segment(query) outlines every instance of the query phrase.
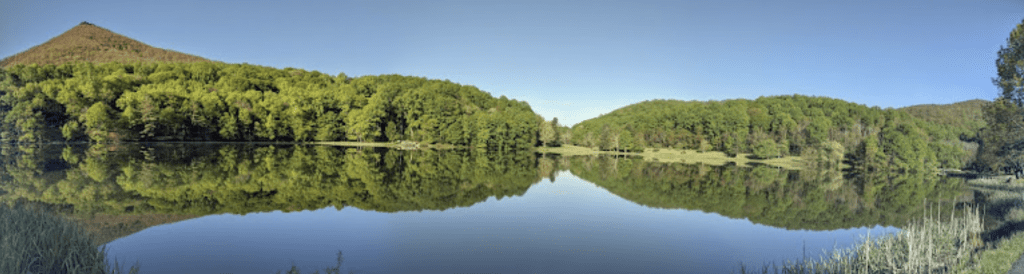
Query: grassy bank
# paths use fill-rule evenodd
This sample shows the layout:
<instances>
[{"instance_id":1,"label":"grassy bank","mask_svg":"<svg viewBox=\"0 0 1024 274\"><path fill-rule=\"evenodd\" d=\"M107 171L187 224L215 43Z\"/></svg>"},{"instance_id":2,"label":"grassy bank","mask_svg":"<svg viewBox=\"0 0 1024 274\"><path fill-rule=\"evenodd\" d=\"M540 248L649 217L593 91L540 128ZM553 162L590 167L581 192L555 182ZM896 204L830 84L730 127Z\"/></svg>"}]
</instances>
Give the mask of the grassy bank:
<instances>
[{"instance_id":1,"label":"grassy bank","mask_svg":"<svg viewBox=\"0 0 1024 274\"><path fill-rule=\"evenodd\" d=\"M868 235L859 243L849 249L839 249L822 255L816 259L811 259L795 262L785 262L781 266L767 265L751 270L741 266L741 273L960 273L963 269L972 267L975 249L983 247L982 234L981 210L968 207L956 212L932 212L917 221L906 226L897 234L889 234L874 238Z\"/></svg>"},{"instance_id":2,"label":"grassy bank","mask_svg":"<svg viewBox=\"0 0 1024 274\"><path fill-rule=\"evenodd\" d=\"M116 263L108 264L105 249L97 246L85 230L72 221L29 205L18 204L11 206L0 204L0 226L0 273L120 273L124 272ZM132 267L129 273L138 273L138 267Z\"/></svg>"},{"instance_id":3,"label":"grassy bank","mask_svg":"<svg viewBox=\"0 0 1024 274\"><path fill-rule=\"evenodd\" d=\"M976 267L967 269L962 273L1007 273L1014 262L1024 254L1024 179L1014 180L1009 176L995 176L968 180L968 185L975 194L975 202L984 206L984 222L987 229L982 235L986 243L986 248L979 253Z\"/></svg>"},{"instance_id":4,"label":"grassy bank","mask_svg":"<svg viewBox=\"0 0 1024 274\"><path fill-rule=\"evenodd\" d=\"M903 228L899 234L873 238L869 236L851 248L832 251L816 259L784 263L780 265L768 264L750 269L740 266L741 273L996 273L1000 274L1007 273L1015 262L1024 254L1024 180L1013 180L1008 176L997 176L968 180L967 185L974 193L973 206L965 207L960 214L934 212Z\"/></svg>"},{"instance_id":5,"label":"grassy bank","mask_svg":"<svg viewBox=\"0 0 1024 274\"><path fill-rule=\"evenodd\" d=\"M0 204L0 227L0 273L35 274L41 273L64 274L101 274L140 273L140 265L134 265L126 272L116 260L112 262L108 261L105 247L97 245L93 236L76 222L36 206L20 204L12 205ZM323 270L327 274L340 274L343 260L341 250L337 254L337 265ZM285 274L302 274L294 264ZM311 273L321 273L318 269Z\"/></svg>"},{"instance_id":6,"label":"grassy bank","mask_svg":"<svg viewBox=\"0 0 1024 274\"><path fill-rule=\"evenodd\" d=\"M690 163L700 163L719 166L733 162L738 165L761 164L765 164L790 169L801 169L802 165L802 158L792 156L780 158L766 159L755 159L749 154L742 153L732 157L722 152L715 151L701 152L694 150L664 148L658 149L648 148L643 152L623 152L601 151L590 148L571 145L565 145L560 147L538 147L537 151L541 153L546 153L559 154L564 156L587 155L615 155L638 156L642 157L646 160L665 162Z\"/></svg>"}]
</instances>

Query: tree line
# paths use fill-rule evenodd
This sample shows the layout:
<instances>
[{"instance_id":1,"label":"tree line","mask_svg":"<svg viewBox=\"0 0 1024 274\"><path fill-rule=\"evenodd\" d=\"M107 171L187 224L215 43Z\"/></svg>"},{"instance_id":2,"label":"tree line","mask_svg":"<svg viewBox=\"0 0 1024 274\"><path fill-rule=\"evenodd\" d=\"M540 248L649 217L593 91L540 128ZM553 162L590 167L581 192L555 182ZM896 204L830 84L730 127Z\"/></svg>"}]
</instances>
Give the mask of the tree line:
<instances>
[{"instance_id":1,"label":"tree line","mask_svg":"<svg viewBox=\"0 0 1024 274\"><path fill-rule=\"evenodd\" d=\"M938 167L961 167L969 160L966 148L960 138L966 127L930 122L898 109L871 107L830 98L792 95L784 96L761 97L754 100L741 99L718 101L703 101L654 100L637 103L572 126L569 142L576 145L619 151L641 151L646 147L725 151L730 154L751 153L756 157L768 158L792 155L818 157L837 153L839 158L865 170L933 170Z\"/></svg>"},{"instance_id":2,"label":"tree line","mask_svg":"<svg viewBox=\"0 0 1024 274\"><path fill-rule=\"evenodd\" d=\"M499 150L533 147L537 141L539 124L543 121L526 102L495 97L475 87L439 80L397 75L368 76L351 78L342 73L336 76L290 68L280 69L243 64L201 63L70 63L61 65L20 65L0 70L0 142L85 141L101 142L183 140L224 141L387 141L406 140Z\"/></svg>"}]
</instances>

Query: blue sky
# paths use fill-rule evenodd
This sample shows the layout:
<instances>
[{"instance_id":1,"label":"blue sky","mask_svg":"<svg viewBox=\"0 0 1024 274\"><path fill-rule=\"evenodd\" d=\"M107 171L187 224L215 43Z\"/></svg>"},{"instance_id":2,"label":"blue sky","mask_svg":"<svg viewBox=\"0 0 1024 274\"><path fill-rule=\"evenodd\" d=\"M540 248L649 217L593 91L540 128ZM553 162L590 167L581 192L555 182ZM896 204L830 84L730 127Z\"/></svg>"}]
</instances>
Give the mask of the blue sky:
<instances>
[{"instance_id":1,"label":"blue sky","mask_svg":"<svg viewBox=\"0 0 1024 274\"><path fill-rule=\"evenodd\" d=\"M281 68L291 67L352 76L387 74L414 75L477 86L493 95L528 101L546 120L556 116L564 124L573 124L630 104L650 99L717 100L787 94L828 96L871 106L896 107L919 104L941 104L973 99L993 99L998 93L990 81L995 74L996 53L1014 27L1024 19L1024 0L958 1L510 1L482 0L478 1L98 1L0 1L0 56L6 57L40 44L85 20L156 47L170 49L230 63L247 63Z\"/></svg>"}]
</instances>

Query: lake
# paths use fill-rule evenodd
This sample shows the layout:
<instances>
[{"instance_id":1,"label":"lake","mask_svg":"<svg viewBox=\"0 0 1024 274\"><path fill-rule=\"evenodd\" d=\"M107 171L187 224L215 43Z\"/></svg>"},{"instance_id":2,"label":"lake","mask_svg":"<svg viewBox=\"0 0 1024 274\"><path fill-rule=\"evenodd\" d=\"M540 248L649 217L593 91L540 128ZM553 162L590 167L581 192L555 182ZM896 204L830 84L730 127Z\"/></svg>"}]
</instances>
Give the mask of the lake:
<instances>
[{"instance_id":1,"label":"lake","mask_svg":"<svg viewBox=\"0 0 1024 274\"><path fill-rule=\"evenodd\" d=\"M823 255L822 250L848 247L869 233L873 236L896 232L900 226L929 210L949 210L953 201L964 194L961 180L921 174L845 174L840 171L786 170L768 166L745 167L653 162L638 158L542 155L531 152L433 151L300 145L177 144L172 143L108 145L42 145L1 147L0 203L29 202L50 206L55 213L70 216L85 226L118 262L139 263L142 273L276 273L297 265L304 273L336 265L339 252L343 255L342 272L364 273L735 273L742 262L749 267Z\"/></svg>"}]
</instances>

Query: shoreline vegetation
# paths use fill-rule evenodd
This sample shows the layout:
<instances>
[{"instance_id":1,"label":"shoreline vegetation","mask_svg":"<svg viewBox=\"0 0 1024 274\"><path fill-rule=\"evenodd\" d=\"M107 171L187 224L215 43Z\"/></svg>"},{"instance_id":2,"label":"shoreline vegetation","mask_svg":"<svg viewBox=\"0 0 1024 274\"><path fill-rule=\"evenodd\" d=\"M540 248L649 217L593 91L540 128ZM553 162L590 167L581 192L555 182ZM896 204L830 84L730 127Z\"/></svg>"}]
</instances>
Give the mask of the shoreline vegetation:
<instances>
[{"instance_id":1,"label":"shoreline vegetation","mask_svg":"<svg viewBox=\"0 0 1024 274\"><path fill-rule=\"evenodd\" d=\"M740 266L740 273L960 273L965 270L978 268L971 264L974 260L974 251L984 245L980 236L983 228L979 209L968 206L961 209L950 212L931 211L920 219L902 228L900 232L878 236L862 235L862 241L851 247L827 251L816 258L812 257L803 260L784 262L781 267L777 265L762 265L759 270L748 271L744 265Z\"/></svg>"},{"instance_id":2,"label":"shoreline vegetation","mask_svg":"<svg viewBox=\"0 0 1024 274\"><path fill-rule=\"evenodd\" d=\"M838 248L824 252L817 257L796 261L789 261L778 264L766 262L759 267L750 267L740 264L739 273L960 273L1007 273L1016 261L1024 256L1024 196L1024 179L1016 179L1011 175L969 179L967 184L975 193L973 204L960 203L961 208L952 212L931 212L901 229L900 233L875 237L861 234L862 240L848 248Z\"/></svg>"},{"instance_id":3,"label":"shoreline vegetation","mask_svg":"<svg viewBox=\"0 0 1024 274\"><path fill-rule=\"evenodd\" d=\"M759 267L738 266L741 273L859 273L863 271L889 273L1006 273L1024 251L1024 233L1017 225L1024 220L1024 205L1014 199L1021 199L1019 189L1024 188L1024 180L1016 180L1007 185L1003 177L969 180L970 187L978 191L973 205L964 204L951 212L928 211L924 216L901 229L900 233L883 235L862 235L863 240L851 247L834 249L802 260L771 264L767 263ZM111 264L102 246L97 246L89 233L73 220L46 212L44 208L28 204L0 205L0 216L12 221L0 226L0 232L14 236L9 239L15 243L3 243L4 254L13 254L14 260L5 260L0 269L13 273L46 273L47 269L65 269L61 273L126 273L116 260ZM47 258L72 258L67 256L46 256L42 250L75 254L71 267L64 268L65 261L46 261ZM338 266L325 269L326 273L338 273L342 260L339 253ZM127 273L144 273L137 263ZM286 273L302 273L293 266ZM39 231L53 236L40 238Z\"/></svg>"},{"instance_id":4,"label":"shoreline vegetation","mask_svg":"<svg viewBox=\"0 0 1024 274\"><path fill-rule=\"evenodd\" d=\"M1013 176L995 176L970 179L967 184L975 193L972 197L966 198L964 202L973 202L973 205L964 205L952 218L949 210L938 211L934 210L905 226L901 226L903 233L879 237L864 235L865 240L851 248L839 249L824 254L817 260L805 260L798 262L789 262L776 266L749 269L741 267L744 273L758 272L769 273L847 273L865 269L872 270L888 269L901 273L1004 273L1024 251L1024 226L1019 225L1024 221L1024 205L1021 201L1021 193L1024 189L1024 180L1009 180ZM65 233L88 235L88 231L67 228ZM872 259L858 259L858 254L871 254ZM377 143L357 143L361 145L398 145ZM7 245L3 249L16 249L22 245ZM26 239L39 236L22 232ZM954 174L948 176L967 177L971 174ZM33 254L20 251L16 253L8 252L4 254ZM41 237L43 242L56 237ZM609 154L591 150L591 154ZM298 273L294 267L287 273ZM47 227L63 227L60 225L47 225ZM94 272L72 272L67 273L98 273Z\"/></svg>"},{"instance_id":5,"label":"shoreline vegetation","mask_svg":"<svg viewBox=\"0 0 1024 274\"><path fill-rule=\"evenodd\" d=\"M696 150L686 149L660 148L646 148L641 152L602 151L591 148L572 145L564 145L560 147L538 147L537 152L545 154L558 154L564 156L583 156L606 155L631 156L642 157L646 160L651 161L673 163L700 164L722 166L731 163L742 166L749 166L753 164L763 164L793 170L800 170L804 164L803 158L796 156L788 156L779 158L759 159L748 153L739 153L734 156L730 156L723 152L715 151L700 152Z\"/></svg>"}]
</instances>

